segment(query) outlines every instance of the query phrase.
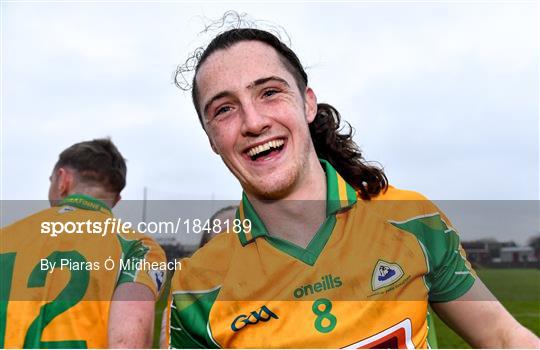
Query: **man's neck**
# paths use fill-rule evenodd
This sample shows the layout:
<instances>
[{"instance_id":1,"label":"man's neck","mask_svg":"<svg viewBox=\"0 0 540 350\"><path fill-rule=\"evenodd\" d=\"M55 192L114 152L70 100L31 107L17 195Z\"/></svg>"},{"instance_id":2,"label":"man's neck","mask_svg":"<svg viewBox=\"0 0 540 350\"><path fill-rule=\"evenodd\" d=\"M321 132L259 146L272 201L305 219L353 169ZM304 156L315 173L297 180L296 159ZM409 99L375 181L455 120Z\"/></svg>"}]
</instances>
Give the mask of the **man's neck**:
<instances>
[{"instance_id":1,"label":"man's neck","mask_svg":"<svg viewBox=\"0 0 540 350\"><path fill-rule=\"evenodd\" d=\"M113 195L109 193L104 193L103 190L92 187L85 187L81 189L75 189L68 194L68 196L73 195L77 195L77 194L89 196L102 202L107 205L109 209L112 209L116 203L115 202L115 198L112 197Z\"/></svg>"},{"instance_id":2,"label":"man's neck","mask_svg":"<svg viewBox=\"0 0 540 350\"><path fill-rule=\"evenodd\" d=\"M269 231L270 235L284 239L304 248L308 245L326 218L326 196L327 192L326 183L326 177L323 169L318 161L312 165L303 173L307 174L298 187L285 198L271 201L248 196L253 207Z\"/></svg>"}]
</instances>

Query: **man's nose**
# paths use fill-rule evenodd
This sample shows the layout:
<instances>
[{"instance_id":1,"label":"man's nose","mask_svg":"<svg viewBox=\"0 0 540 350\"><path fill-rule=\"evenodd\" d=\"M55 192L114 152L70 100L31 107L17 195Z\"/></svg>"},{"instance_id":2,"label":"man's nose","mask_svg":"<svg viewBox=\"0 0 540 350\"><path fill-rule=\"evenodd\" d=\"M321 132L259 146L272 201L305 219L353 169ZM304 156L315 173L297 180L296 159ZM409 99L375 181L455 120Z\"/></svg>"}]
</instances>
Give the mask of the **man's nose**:
<instances>
[{"instance_id":1,"label":"man's nose","mask_svg":"<svg viewBox=\"0 0 540 350\"><path fill-rule=\"evenodd\" d=\"M241 131L243 136L257 136L265 132L270 126L270 119L264 114L259 111L253 103L247 103L242 106L243 118Z\"/></svg>"}]
</instances>

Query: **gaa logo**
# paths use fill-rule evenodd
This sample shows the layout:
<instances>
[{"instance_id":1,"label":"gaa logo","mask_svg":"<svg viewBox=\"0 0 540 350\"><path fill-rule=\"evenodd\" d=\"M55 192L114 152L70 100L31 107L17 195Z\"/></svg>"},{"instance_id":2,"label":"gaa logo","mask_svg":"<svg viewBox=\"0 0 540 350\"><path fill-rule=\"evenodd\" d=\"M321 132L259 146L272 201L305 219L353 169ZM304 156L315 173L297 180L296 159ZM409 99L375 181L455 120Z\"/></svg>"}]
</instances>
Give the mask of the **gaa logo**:
<instances>
[{"instance_id":1,"label":"gaa logo","mask_svg":"<svg viewBox=\"0 0 540 350\"><path fill-rule=\"evenodd\" d=\"M251 324L257 324L259 321L266 322L273 318L278 319L280 318L276 314L269 310L269 308L264 305L257 311L253 311L248 315L241 314L235 318L231 325L231 329L235 332L239 331L244 327Z\"/></svg>"}]
</instances>

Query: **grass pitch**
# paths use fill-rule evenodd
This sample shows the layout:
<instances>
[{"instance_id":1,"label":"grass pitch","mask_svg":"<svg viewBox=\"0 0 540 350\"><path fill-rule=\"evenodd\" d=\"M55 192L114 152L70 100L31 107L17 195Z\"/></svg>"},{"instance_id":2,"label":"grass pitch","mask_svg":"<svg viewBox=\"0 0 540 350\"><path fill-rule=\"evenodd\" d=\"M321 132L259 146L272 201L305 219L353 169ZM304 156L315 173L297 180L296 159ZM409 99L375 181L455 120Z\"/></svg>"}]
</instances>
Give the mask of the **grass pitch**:
<instances>
[{"instance_id":1,"label":"grass pitch","mask_svg":"<svg viewBox=\"0 0 540 350\"><path fill-rule=\"evenodd\" d=\"M523 325L532 331L538 336L540 336L540 270L536 269L479 269L477 272L480 278L489 289L515 318ZM471 347L450 329L436 316L434 318L439 348L469 348Z\"/></svg>"}]
</instances>

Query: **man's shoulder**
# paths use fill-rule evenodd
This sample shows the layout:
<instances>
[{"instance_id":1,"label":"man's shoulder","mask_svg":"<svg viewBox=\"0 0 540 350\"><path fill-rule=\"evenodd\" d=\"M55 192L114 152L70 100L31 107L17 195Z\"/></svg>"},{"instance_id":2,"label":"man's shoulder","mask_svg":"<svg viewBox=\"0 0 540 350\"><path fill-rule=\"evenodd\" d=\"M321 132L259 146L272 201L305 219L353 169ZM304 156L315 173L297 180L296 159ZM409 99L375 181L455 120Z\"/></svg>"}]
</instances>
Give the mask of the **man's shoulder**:
<instances>
[{"instance_id":1,"label":"man's shoulder","mask_svg":"<svg viewBox=\"0 0 540 350\"><path fill-rule=\"evenodd\" d=\"M418 192L409 190L399 189L393 186L389 186L387 190L381 193L377 196L368 201L361 201L364 204L386 220L391 221L396 221L407 220L416 217L440 212L437 206L425 196Z\"/></svg>"},{"instance_id":2,"label":"man's shoulder","mask_svg":"<svg viewBox=\"0 0 540 350\"><path fill-rule=\"evenodd\" d=\"M173 280L173 287L178 290L203 290L210 289L221 284L227 273L232 259L240 244L236 234L224 232L217 235L202 247L197 250L191 257L182 259L182 270L176 271Z\"/></svg>"},{"instance_id":3,"label":"man's shoulder","mask_svg":"<svg viewBox=\"0 0 540 350\"><path fill-rule=\"evenodd\" d=\"M189 267L192 269L217 270L223 270L234 254L240 243L236 234L233 233L223 232L214 237L202 247L195 251L193 255L189 258L184 259Z\"/></svg>"},{"instance_id":4,"label":"man's shoulder","mask_svg":"<svg viewBox=\"0 0 540 350\"><path fill-rule=\"evenodd\" d=\"M50 221L58 215L59 207L51 207L39 211L29 215L5 226L0 228L3 233L19 231L19 230L33 226L40 226L42 222Z\"/></svg>"},{"instance_id":5,"label":"man's shoulder","mask_svg":"<svg viewBox=\"0 0 540 350\"><path fill-rule=\"evenodd\" d=\"M162 248L159 244L155 238L150 235L145 233L141 233L137 231L133 231L131 232L114 234L117 238L121 245L129 244L135 242L139 242L143 245L162 250Z\"/></svg>"},{"instance_id":6,"label":"man's shoulder","mask_svg":"<svg viewBox=\"0 0 540 350\"><path fill-rule=\"evenodd\" d=\"M376 201L379 200L408 200L413 201L417 200L421 201L425 201L429 200L422 194L418 192L410 190L399 189L391 185L389 185L386 191L382 192L377 196L372 199Z\"/></svg>"},{"instance_id":7,"label":"man's shoulder","mask_svg":"<svg viewBox=\"0 0 540 350\"><path fill-rule=\"evenodd\" d=\"M12 226L16 226L40 223L46 221L57 221L61 222L86 220L104 220L112 215L98 211L78 208L67 204L66 205L54 206L38 211L23 218L5 227L6 229Z\"/></svg>"}]
</instances>

